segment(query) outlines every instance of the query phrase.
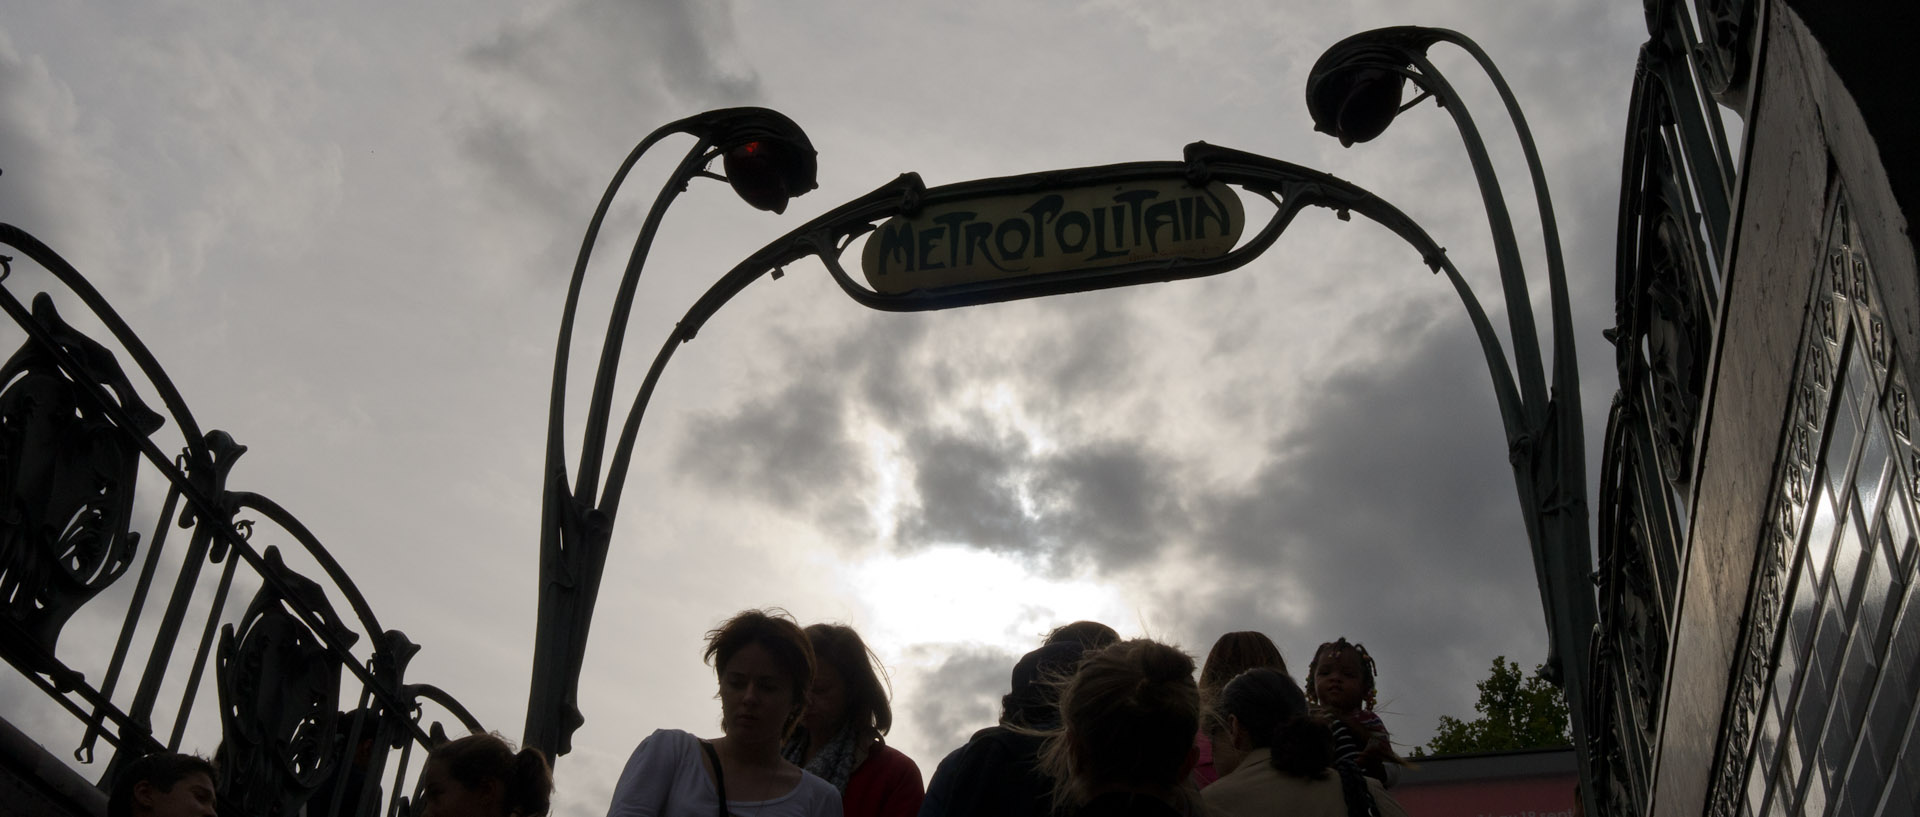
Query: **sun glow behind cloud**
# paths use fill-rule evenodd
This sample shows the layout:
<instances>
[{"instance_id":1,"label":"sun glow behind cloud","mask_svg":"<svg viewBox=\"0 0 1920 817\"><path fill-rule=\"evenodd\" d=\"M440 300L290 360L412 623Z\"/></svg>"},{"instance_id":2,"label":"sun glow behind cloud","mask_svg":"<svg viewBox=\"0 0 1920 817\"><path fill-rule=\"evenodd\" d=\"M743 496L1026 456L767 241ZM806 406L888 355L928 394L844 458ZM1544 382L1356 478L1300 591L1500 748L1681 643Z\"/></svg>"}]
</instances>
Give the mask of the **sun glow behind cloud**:
<instances>
[{"instance_id":1,"label":"sun glow behind cloud","mask_svg":"<svg viewBox=\"0 0 1920 817\"><path fill-rule=\"evenodd\" d=\"M910 464L902 454L899 438L876 422L867 420L856 436L865 450L869 466L874 476L870 500L868 504L869 519L878 538L884 541L892 539L898 527L902 495L910 478Z\"/></svg>"},{"instance_id":2,"label":"sun glow behind cloud","mask_svg":"<svg viewBox=\"0 0 1920 817\"><path fill-rule=\"evenodd\" d=\"M868 617L861 630L875 643L906 645L932 643L967 644L1000 647L1020 654L1033 648L1050 628L1080 618L1122 623L1132 618L1117 588L1082 576L1059 579L1040 576L1019 559L948 543L905 554L887 553L844 567L846 582L860 589Z\"/></svg>"}]
</instances>

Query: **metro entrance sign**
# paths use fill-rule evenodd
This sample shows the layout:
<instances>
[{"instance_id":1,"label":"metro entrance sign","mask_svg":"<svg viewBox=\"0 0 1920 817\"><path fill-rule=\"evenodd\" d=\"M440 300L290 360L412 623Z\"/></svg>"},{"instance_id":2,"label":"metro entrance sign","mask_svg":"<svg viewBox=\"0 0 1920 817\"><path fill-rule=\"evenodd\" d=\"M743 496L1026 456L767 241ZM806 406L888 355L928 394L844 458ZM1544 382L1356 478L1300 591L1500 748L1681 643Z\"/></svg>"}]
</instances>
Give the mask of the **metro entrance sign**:
<instances>
[{"instance_id":1,"label":"metro entrance sign","mask_svg":"<svg viewBox=\"0 0 1920 817\"><path fill-rule=\"evenodd\" d=\"M929 188L912 172L818 217L754 253L726 274L689 312L679 337L687 340L718 307L752 281L808 257L818 257L845 292L862 305L885 311L924 311L1214 275L1244 266L1266 251L1300 212L1312 206L1367 216L1406 240L1430 269L1446 273L1467 296L1443 250L1410 219L1379 197L1337 177L1276 159L1204 143L1187 145L1183 161L1139 162L976 180ZM1274 209L1252 223L1241 202L1248 194L1268 202ZM860 277L843 268L841 256L863 237ZM1477 303L1469 305L1478 325L1482 318Z\"/></svg>"},{"instance_id":2,"label":"metro entrance sign","mask_svg":"<svg viewBox=\"0 0 1920 817\"><path fill-rule=\"evenodd\" d=\"M1359 213L1406 240L1427 268L1445 275L1460 297L1483 351L1510 444L1521 445L1526 411L1497 333L1480 303L1441 247L1404 213L1372 193L1330 174L1256 154L1196 142L1185 147L1181 160L1117 164L975 180L929 188L910 172L812 219L738 262L692 304L666 337L640 383L601 481L594 481L611 428L604 414L587 428L578 487L570 487L563 459L549 469L550 529L579 540L572 548L543 538L542 587L563 590L581 599L571 610L542 596L541 644L568 660L535 661L525 744L564 754L582 717L573 702L591 611L641 420L668 362L726 303L760 278L779 277L794 263L816 257L847 296L866 307L893 312L928 311L1216 275L1248 265L1271 247L1299 213L1310 207L1331 208L1343 221ZM634 257L643 258L665 203L720 152L704 141L691 149L650 214ZM1272 206L1256 229L1249 225L1241 196L1254 196ZM596 405L608 405L614 376L604 359L605 376L596 382ZM844 266L842 258L860 241L864 283ZM583 268L599 222L590 225L578 268ZM782 191L803 191L812 185L810 177L784 184ZM1525 480L1532 461L1516 458L1516 478ZM639 268L631 262L621 290L628 293ZM625 323L608 335L616 358ZM556 555L585 554L575 569ZM553 417L560 417L565 404L555 401ZM541 695L545 689L566 690L565 695Z\"/></svg>"},{"instance_id":3,"label":"metro entrance sign","mask_svg":"<svg viewBox=\"0 0 1920 817\"><path fill-rule=\"evenodd\" d=\"M867 281L877 292L892 293L1072 270L1090 270L1155 259L1216 258L1228 253L1240 239L1245 217L1239 198L1225 183L1190 184L1183 169L1167 178L993 196L928 207L913 216L897 216L882 225L868 238L862 258Z\"/></svg>"}]
</instances>

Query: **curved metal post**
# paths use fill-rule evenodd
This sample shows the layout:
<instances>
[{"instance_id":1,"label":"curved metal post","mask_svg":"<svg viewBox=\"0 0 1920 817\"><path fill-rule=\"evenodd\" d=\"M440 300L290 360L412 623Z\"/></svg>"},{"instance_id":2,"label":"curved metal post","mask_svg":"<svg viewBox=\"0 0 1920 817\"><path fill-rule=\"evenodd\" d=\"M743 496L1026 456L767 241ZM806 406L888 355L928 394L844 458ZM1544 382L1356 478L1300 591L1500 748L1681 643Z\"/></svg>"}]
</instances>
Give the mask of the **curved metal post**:
<instances>
[{"instance_id":1,"label":"curved metal post","mask_svg":"<svg viewBox=\"0 0 1920 817\"><path fill-rule=\"evenodd\" d=\"M666 209L695 176L707 175L729 181L741 196L760 209L783 210L788 198L814 188L814 153L803 132L787 117L762 107L713 110L664 125L640 141L614 174L587 228L569 284L555 355L543 476L538 621L523 745L539 748L552 759L571 750L571 733L584 721L577 704L578 678L612 529L613 508L595 504L619 360L639 278ZM646 217L627 262L614 299L592 389L577 476L569 484L564 439L566 394L573 329L586 269L601 226L618 189L643 154L661 139L681 132L697 139L667 178ZM732 178L717 176L704 169L715 157L725 155ZM624 455L616 458L609 492L616 496L625 471ZM744 156L735 170L735 149Z\"/></svg>"},{"instance_id":2,"label":"curved metal post","mask_svg":"<svg viewBox=\"0 0 1920 817\"><path fill-rule=\"evenodd\" d=\"M623 178L646 149L666 134L677 132L683 123L674 123L653 132L635 148L615 176L590 223L571 279L558 342L551 394L542 511L538 621L524 745L538 747L552 759L571 750L570 735L584 720L577 707L578 670L584 659L585 642L606 556L611 524L596 524L592 505L621 344L640 272L665 210L705 162L706 140L702 139L682 159L659 192L632 251L620 285L595 378L576 486L569 485L564 447L565 399L572 331L585 271L601 222Z\"/></svg>"},{"instance_id":3,"label":"curved metal post","mask_svg":"<svg viewBox=\"0 0 1920 817\"><path fill-rule=\"evenodd\" d=\"M1558 457L1564 467L1582 476L1580 497L1584 499L1584 470L1583 407L1579 398L1578 364L1562 248L1552 201L1537 148L1525 116L1504 76L1483 49L1473 40L1455 31L1440 29L1438 33L1442 39L1467 51L1490 76L1515 127L1529 170L1541 222L1549 288L1551 329L1553 342L1551 386L1557 423ZM1584 513L1580 527L1585 528Z\"/></svg>"},{"instance_id":4,"label":"curved metal post","mask_svg":"<svg viewBox=\"0 0 1920 817\"><path fill-rule=\"evenodd\" d=\"M1586 706L1592 633L1598 616L1590 574L1592 558L1587 518L1583 423L1570 304L1556 220L1535 141L1510 87L1486 53L1469 38L1452 30L1397 26L1348 37L1321 57L1308 84L1308 100L1319 127L1349 143L1376 137L1400 111L1397 79L1381 80L1389 74L1411 79L1425 92L1436 96L1455 121L1469 156L1492 229L1526 407L1526 421L1510 453L1548 626L1548 670L1566 694L1574 740L1580 756L1581 789L1590 813L1593 803ZM1450 42L1468 52L1490 76L1517 131L1533 184L1545 244L1553 352L1551 390L1546 391L1525 277L1504 196L1480 135L1459 95L1425 56L1433 42Z\"/></svg>"},{"instance_id":5,"label":"curved metal post","mask_svg":"<svg viewBox=\"0 0 1920 817\"><path fill-rule=\"evenodd\" d=\"M1530 295L1510 214L1484 142L1469 112L1452 87L1421 53L1413 53L1410 60L1419 70L1415 80L1435 95L1454 120L1465 145L1490 223L1499 273L1505 299L1518 380L1527 403L1530 422L1539 423L1543 417L1547 398L1544 373Z\"/></svg>"},{"instance_id":6,"label":"curved metal post","mask_svg":"<svg viewBox=\"0 0 1920 817\"><path fill-rule=\"evenodd\" d=\"M1522 118L1514 120L1532 171L1549 253L1549 270L1555 350L1555 393L1551 396L1528 392L1530 432L1540 438L1534 442L1552 449L1531 455L1545 460L1530 478L1537 483L1535 502L1547 501L1547 505L1534 505L1543 516L1554 517L1568 500L1558 495L1572 468L1581 490L1576 494L1584 507L1584 443L1579 438L1578 384L1563 267L1558 263L1558 239L1535 146ZM1482 140L1463 101L1422 53L1410 55L1418 71L1415 80L1435 94L1454 118L1472 162L1493 229L1510 318L1515 328L1515 358L1523 362L1520 374L1523 392L1540 377L1537 369L1528 372L1527 361L1539 367L1538 337L1532 334L1532 307L1505 198ZM1566 565L1556 564L1573 543L1543 524L1536 542L1536 560L1550 623L1549 667L1556 672L1584 678L1586 649L1573 620L1565 627L1555 625L1555 620L1579 614L1566 608L1571 600L1564 597ZM1585 542L1585 512L1579 513L1580 541ZM1451 43L1467 39L1455 32L1444 32ZM1563 434L1570 428L1576 432L1568 449ZM1585 623L1588 632L1598 615L1589 615ZM1507 91L1510 112L1519 110ZM1497 86L1505 90L1504 79L1495 74Z\"/></svg>"}]
</instances>

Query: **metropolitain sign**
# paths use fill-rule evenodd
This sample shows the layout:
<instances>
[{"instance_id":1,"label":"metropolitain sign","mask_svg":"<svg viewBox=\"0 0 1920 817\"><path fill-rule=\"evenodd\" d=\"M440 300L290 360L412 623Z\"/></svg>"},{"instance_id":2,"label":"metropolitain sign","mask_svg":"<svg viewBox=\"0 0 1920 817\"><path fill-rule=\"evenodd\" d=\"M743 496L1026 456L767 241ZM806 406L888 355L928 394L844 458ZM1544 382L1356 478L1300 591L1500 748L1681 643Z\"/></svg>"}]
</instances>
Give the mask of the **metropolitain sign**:
<instances>
[{"instance_id":1,"label":"metropolitain sign","mask_svg":"<svg viewBox=\"0 0 1920 817\"><path fill-rule=\"evenodd\" d=\"M912 217L898 216L882 224L867 240L861 261L868 283L877 292L889 294L1069 271L1088 271L1159 259L1212 259L1227 254L1239 240L1245 221L1243 206L1231 188L1219 181L1195 187L1180 175L1166 178L1076 186L929 205Z\"/></svg>"}]
</instances>

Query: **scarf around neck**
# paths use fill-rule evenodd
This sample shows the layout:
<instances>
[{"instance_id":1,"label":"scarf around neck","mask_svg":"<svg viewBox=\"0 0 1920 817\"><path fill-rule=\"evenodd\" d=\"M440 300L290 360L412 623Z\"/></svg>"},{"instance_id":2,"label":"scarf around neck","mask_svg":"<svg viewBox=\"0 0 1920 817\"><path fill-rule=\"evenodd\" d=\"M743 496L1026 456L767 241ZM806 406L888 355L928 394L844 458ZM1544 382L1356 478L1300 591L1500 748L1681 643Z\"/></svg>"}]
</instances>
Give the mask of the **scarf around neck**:
<instances>
[{"instance_id":1,"label":"scarf around neck","mask_svg":"<svg viewBox=\"0 0 1920 817\"><path fill-rule=\"evenodd\" d=\"M849 722L841 728L831 740L821 745L820 749L811 762L803 763L807 748L814 737L803 729L784 748L782 754L786 760L823 779L843 795L855 766L854 762L858 746L853 725Z\"/></svg>"}]
</instances>

